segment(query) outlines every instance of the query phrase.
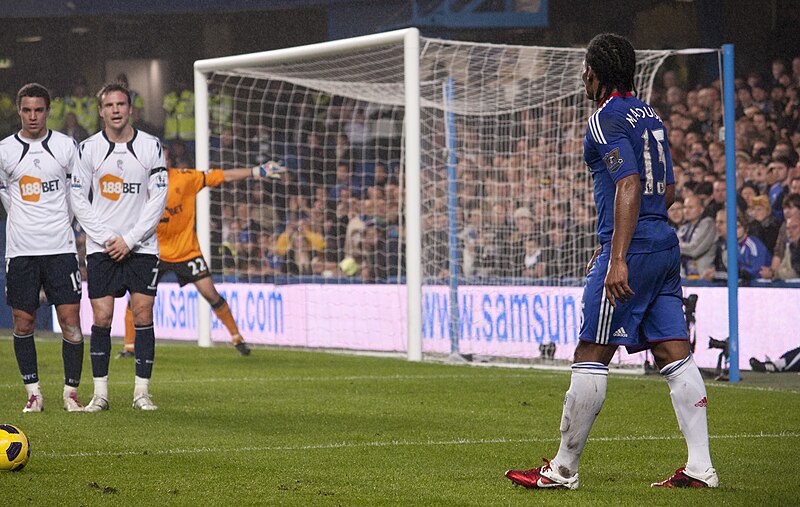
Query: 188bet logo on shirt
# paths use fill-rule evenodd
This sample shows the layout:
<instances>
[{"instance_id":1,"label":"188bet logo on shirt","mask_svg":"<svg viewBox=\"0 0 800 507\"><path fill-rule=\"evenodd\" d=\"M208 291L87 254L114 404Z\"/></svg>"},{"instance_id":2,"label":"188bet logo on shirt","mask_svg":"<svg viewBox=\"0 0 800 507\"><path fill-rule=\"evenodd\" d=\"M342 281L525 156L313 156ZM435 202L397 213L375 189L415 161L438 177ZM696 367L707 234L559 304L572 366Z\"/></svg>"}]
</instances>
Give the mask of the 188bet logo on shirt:
<instances>
[{"instance_id":1,"label":"188bet logo on shirt","mask_svg":"<svg viewBox=\"0 0 800 507\"><path fill-rule=\"evenodd\" d=\"M32 202L38 202L40 199L42 194L48 192L59 190L59 180L57 179L43 182L41 179L30 176L22 176L19 182L20 190L20 194L23 201Z\"/></svg>"},{"instance_id":2,"label":"188bet logo on shirt","mask_svg":"<svg viewBox=\"0 0 800 507\"><path fill-rule=\"evenodd\" d=\"M138 194L140 191L141 183L126 183L123 179L113 175L107 174L100 178L100 194L104 197L110 200L117 201L122 194Z\"/></svg>"}]
</instances>

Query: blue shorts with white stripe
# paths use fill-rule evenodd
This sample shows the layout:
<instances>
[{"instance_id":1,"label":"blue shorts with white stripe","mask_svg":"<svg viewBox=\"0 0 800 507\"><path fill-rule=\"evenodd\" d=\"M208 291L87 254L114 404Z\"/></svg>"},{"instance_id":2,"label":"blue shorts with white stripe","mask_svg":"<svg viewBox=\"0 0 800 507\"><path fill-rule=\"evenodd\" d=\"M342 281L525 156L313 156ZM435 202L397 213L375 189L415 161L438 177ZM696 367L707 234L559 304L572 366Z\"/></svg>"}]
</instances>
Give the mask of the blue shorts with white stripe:
<instances>
[{"instance_id":1,"label":"blue shorts with white stripe","mask_svg":"<svg viewBox=\"0 0 800 507\"><path fill-rule=\"evenodd\" d=\"M688 336L683 307L680 274L680 251L678 246L656 252L627 255L629 284L635 295L630 300L624 303L618 301L615 309L605 297L604 283L609 263L610 249L607 243L589 273L584 289L582 305L582 320L579 339L588 342L611 345L623 345L632 353L649 348L652 343L671 340L687 340Z\"/></svg>"}]
</instances>

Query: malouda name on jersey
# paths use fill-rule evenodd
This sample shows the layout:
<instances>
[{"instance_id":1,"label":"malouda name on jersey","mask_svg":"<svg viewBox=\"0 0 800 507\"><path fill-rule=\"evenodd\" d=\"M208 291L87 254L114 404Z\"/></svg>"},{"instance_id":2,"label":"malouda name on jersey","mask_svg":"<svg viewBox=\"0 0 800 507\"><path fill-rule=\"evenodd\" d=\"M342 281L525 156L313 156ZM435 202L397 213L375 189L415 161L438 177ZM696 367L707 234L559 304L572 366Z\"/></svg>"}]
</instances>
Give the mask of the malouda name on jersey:
<instances>
[{"instance_id":1,"label":"malouda name on jersey","mask_svg":"<svg viewBox=\"0 0 800 507\"><path fill-rule=\"evenodd\" d=\"M584 140L584 159L592 174L594 183L594 194L598 218L598 239L601 245L610 244L614 228L614 205L616 194L616 183L626 176L637 173L642 183L639 217L627 253L642 253L664 250L678 244L677 236L667 223L666 188L674 183L674 173L665 128L661 120L652 108L632 94L624 96L614 93L606 100L589 119Z\"/></svg>"},{"instance_id":2,"label":"malouda name on jersey","mask_svg":"<svg viewBox=\"0 0 800 507\"><path fill-rule=\"evenodd\" d=\"M74 233L71 227L70 194L69 182L77 157L77 146L73 139L59 132L47 131L46 135L36 140L26 139L18 133L8 137L0 142L0 197L8 213L6 254L7 258L50 255L76 252Z\"/></svg>"},{"instance_id":3,"label":"malouda name on jersey","mask_svg":"<svg viewBox=\"0 0 800 507\"><path fill-rule=\"evenodd\" d=\"M165 207L167 196L168 177L164 155L160 141L150 134L134 129L133 139L126 143L113 143L102 130L81 143L78 162L72 178L72 188L78 191L73 205L75 213L87 235L87 255L104 251L105 242L118 235L122 237L133 253L158 255L159 251L155 231ZM87 198L91 188L93 196L92 202Z\"/></svg>"}]
</instances>

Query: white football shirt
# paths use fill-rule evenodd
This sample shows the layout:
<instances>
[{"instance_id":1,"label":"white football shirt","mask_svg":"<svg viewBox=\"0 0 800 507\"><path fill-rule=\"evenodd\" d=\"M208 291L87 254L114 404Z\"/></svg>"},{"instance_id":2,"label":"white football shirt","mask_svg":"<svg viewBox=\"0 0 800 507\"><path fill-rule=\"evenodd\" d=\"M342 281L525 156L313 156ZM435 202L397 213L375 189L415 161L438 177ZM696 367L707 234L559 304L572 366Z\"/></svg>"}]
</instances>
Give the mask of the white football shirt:
<instances>
[{"instance_id":1,"label":"white football shirt","mask_svg":"<svg viewBox=\"0 0 800 507\"><path fill-rule=\"evenodd\" d=\"M0 141L0 191L6 194L1 198L8 212L6 254L6 258L76 253L74 232L71 227L72 217L69 206L69 179L77 158L77 146L73 139L61 133L48 130L46 135L36 140L25 139L19 132Z\"/></svg>"},{"instance_id":2,"label":"white football shirt","mask_svg":"<svg viewBox=\"0 0 800 507\"><path fill-rule=\"evenodd\" d=\"M160 141L150 134L134 129L133 138L128 143L112 143L102 130L80 144L79 158L72 176L73 199L72 207L76 216L87 235L87 254L105 251L104 243L117 235L122 237L132 252L158 255L158 244L155 232L166 204L168 179L165 158ZM87 199L91 188L93 196L91 202Z\"/></svg>"}]
</instances>

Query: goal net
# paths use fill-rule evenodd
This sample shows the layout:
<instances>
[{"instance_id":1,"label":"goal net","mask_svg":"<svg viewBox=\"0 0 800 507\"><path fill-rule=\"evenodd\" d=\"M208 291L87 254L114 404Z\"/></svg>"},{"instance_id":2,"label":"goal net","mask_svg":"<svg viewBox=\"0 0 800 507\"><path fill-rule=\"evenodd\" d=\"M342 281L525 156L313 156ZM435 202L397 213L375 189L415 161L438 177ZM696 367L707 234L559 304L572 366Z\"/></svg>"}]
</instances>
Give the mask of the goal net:
<instances>
[{"instance_id":1,"label":"goal net","mask_svg":"<svg viewBox=\"0 0 800 507\"><path fill-rule=\"evenodd\" d=\"M418 38L410 56L419 63L409 67L409 35L414 30L196 63L198 97L198 166L227 168L246 167L272 160L288 169L280 180L249 180L212 189L209 200L209 260L214 274L236 284L264 284L281 295L286 326L303 339L265 334L252 340L349 349L334 337L351 337L353 348L405 351L420 343L423 350L449 352L459 334L461 352L474 351L469 344L519 342L509 355L538 355L537 345L566 339L580 322L580 297L574 294L595 244L595 217L589 173L584 164L582 142L591 107L579 77L585 49L508 46ZM656 70L670 52L639 50L636 83L640 96L648 100ZM418 117L408 113L409 89L418 103ZM542 287L540 300L525 292L531 287ZM492 313L490 326L473 317ZM516 303L520 311L505 314ZM421 339L405 341L420 332Z\"/></svg>"}]
</instances>

